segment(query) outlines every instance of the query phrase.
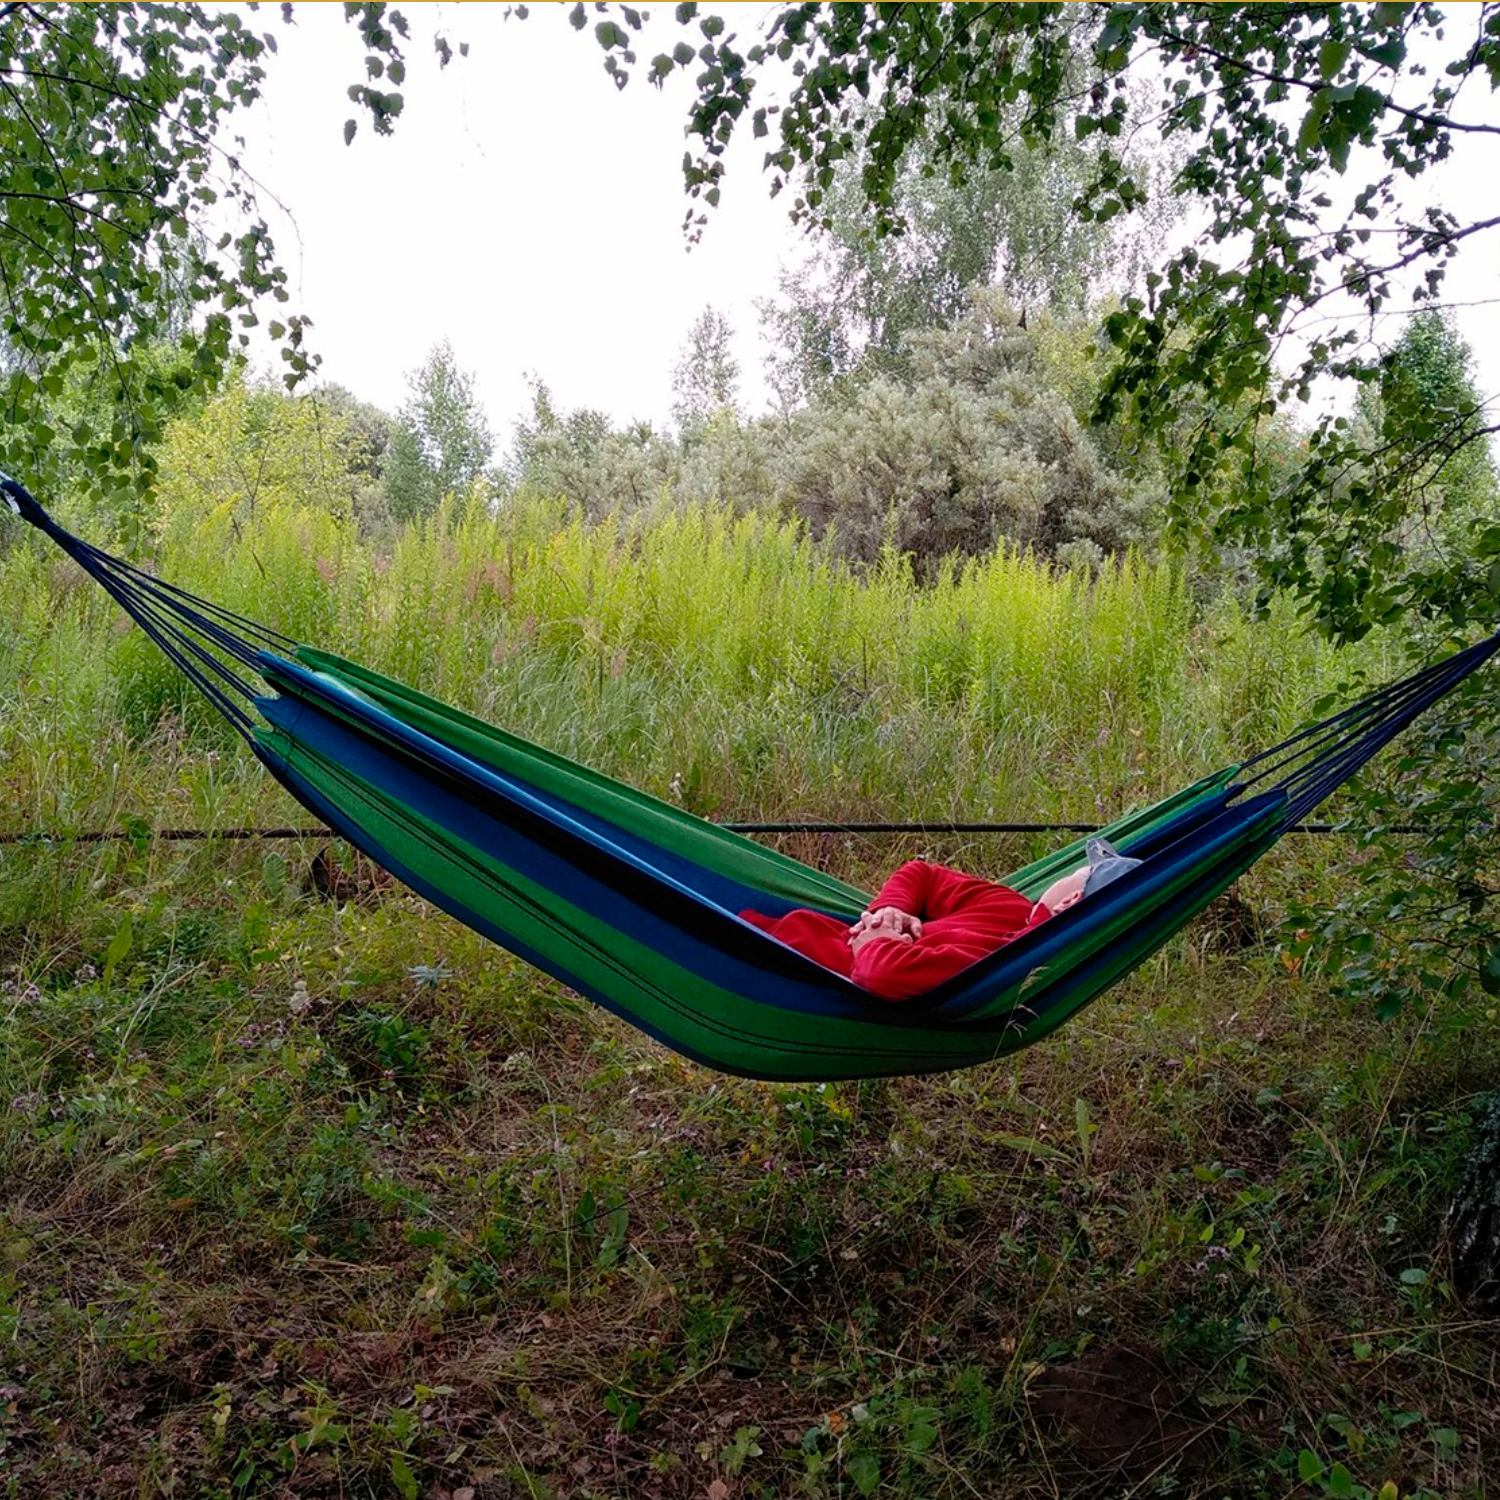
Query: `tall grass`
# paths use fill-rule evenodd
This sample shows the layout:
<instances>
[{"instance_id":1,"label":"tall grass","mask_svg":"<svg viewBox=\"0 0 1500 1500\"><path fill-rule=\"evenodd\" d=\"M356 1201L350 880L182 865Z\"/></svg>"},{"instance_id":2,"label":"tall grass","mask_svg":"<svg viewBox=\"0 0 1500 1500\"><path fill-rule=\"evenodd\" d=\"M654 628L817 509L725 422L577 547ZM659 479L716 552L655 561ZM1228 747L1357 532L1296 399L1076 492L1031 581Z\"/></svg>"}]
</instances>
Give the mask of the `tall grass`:
<instances>
[{"instance_id":1,"label":"tall grass","mask_svg":"<svg viewBox=\"0 0 1500 1500\"><path fill-rule=\"evenodd\" d=\"M1047 1047L954 1077L816 1089L707 1077L413 900L313 900L298 877L312 852L142 840L0 851L0 1372L0 1491L17 1495L762 1494L945 1500L977 1494L1388 1494L1480 1498L1494 1469L1494 1327L1452 1300L1439 1228L1478 1081L1494 1079L1494 1042L1441 1005L1379 1027L1329 996L1311 965L1250 943L1246 902L1189 932ZM1363 658L1337 658L1281 608L1255 622L1226 598L1199 609L1179 572L1131 557L1091 579L1001 554L918 587L897 557L854 576L792 525L707 511L586 527L555 506L525 499L498 513L443 514L378 556L323 512L285 505L165 527L153 563L162 574L289 633L339 649L641 785L717 815L1079 817L1149 797L1278 736ZM99 590L36 540L0 552L0 829L279 821L293 811ZM1291 840L1257 868L1259 886L1318 880L1317 857ZM1047 1409L1052 1366L1065 1366L1082 1420Z\"/></svg>"},{"instance_id":2,"label":"tall grass","mask_svg":"<svg viewBox=\"0 0 1500 1500\"><path fill-rule=\"evenodd\" d=\"M899 556L856 574L789 521L703 509L591 525L554 503L523 496L499 509L444 510L378 555L324 510L276 504L236 518L221 510L164 528L152 563L163 576L295 637L336 649L640 786L717 816L1092 817L1164 791L1284 734L1337 673L1333 655L1278 605L1269 621L1253 621L1227 596L1200 612L1179 569L1128 555L1095 575L1058 571L1011 550L945 570L934 585L919 585ZM123 817L209 822L272 814L276 797L155 648L65 561L48 556L39 541L13 546L0 563L0 739L13 825L65 829Z\"/></svg>"}]
</instances>

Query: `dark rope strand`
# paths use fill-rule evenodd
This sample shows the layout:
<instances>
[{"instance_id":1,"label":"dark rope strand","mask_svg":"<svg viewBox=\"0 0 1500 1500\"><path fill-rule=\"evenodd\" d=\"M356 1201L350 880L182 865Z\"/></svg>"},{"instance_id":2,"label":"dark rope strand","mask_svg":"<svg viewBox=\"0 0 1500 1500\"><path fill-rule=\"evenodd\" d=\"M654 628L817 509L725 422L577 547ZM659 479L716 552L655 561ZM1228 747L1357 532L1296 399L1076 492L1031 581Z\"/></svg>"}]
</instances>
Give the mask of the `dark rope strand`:
<instances>
[{"instance_id":1,"label":"dark rope strand","mask_svg":"<svg viewBox=\"0 0 1500 1500\"><path fill-rule=\"evenodd\" d=\"M248 739L255 725L246 711L191 661L190 650L204 656L216 671L231 679L231 684L248 697L250 691L219 662L200 647L169 627L158 623L155 612L120 588L112 577L95 575L98 582L125 609L148 636L229 721L234 729Z\"/></svg>"},{"instance_id":2,"label":"dark rope strand","mask_svg":"<svg viewBox=\"0 0 1500 1500\"><path fill-rule=\"evenodd\" d=\"M748 823L726 822L711 825L740 835L862 835L1012 835L1052 833L1099 833L1104 825L1078 824L854 823ZM246 827L199 829L89 830L69 833L40 830L0 833L0 846L39 843L96 843L143 838L155 841L236 841L329 838L337 836L328 826L304 827L276 826L264 828ZM1282 831L1288 834L1319 836L1342 834L1360 836L1367 831L1341 823L1298 823ZM1378 830L1383 835L1423 835L1446 831L1445 825L1391 824Z\"/></svg>"},{"instance_id":3,"label":"dark rope strand","mask_svg":"<svg viewBox=\"0 0 1500 1500\"><path fill-rule=\"evenodd\" d=\"M1280 743L1256 754L1240 764L1243 772L1272 760L1274 762L1244 784L1259 781L1339 735L1340 731L1390 711L1400 713L1407 703L1437 685L1439 697L1480 665L1500 647L1500 632L1452 656L1432 664L1409 677L1376 689L1340 712L1296 732Z\"/></svg>"},{"instance_id":4,"label":"dark rope strand","mask_svg":"<svg viewBox=\"0 0 1500 1500\"><path fill-rule=\"evenodd\" d=\"M232 727L247 739L254 733L255 721L209 676L210 671L222 678L229 689L250 701L256 693L207 649L176 627L162 621L158 616L157 606L133 595L110 574L93 574L98 582L131 616L143 630L230 722ZM208 672L194 665L193 658L201 660Z\"/></svg>"},{"instance_id":5,"label":"dark rope strand","mask_svg":"<svg viewBox=\"0 0 1500 1500\"><path fill-rule=\"evenodd\" d=\"M1369 731L1340 754L1314 763L1287 781L1290 795L1285 814L1288 821L1297 819L1363 766L1380 750L1475 668L1496 648L1491 644L1490 650L1469 662L1447 682L1433 685L1396 715Z\"/></svg>"},{"instance_id":6,"label":"dark rope strand","mask_svg":"<svg viewBox=\"0 0 1500 1500\"><path fill-rule=\"evenodd\" d=\"M1259 753L1241 765L1242 771L1269 761L1255 776L1246 779L1245 786L1268 780L1288 766L1316 758L1328 744L1344 742L1350 732L1368 723L1377 722L1386 714L1400 711L1429 685L1426 671L1416 677L1388 685L1337 714L1299 731L1280 745Z\"/></svg>"},{"instance_id":7,"label":"dark rope strand","mask_svg":"<svg viewBox=\"0 0 1500 1500\"><path fill-rule=\"evenodd\" d=\"M223 632L226 641L235 640L228 630L238 631L241 649L245 636L258 641L262 648L270 647L282 652L295 650L299 643L277 631L192 594L117 557L92 549L99 560L114 570L130 577L132 586L158 595L169 596L162 601L187 618L197 620L201 629Z\"/></svg>"},{"instance_id":8,"label":"dark rope strand","mask_svg":"<svg viewBox=\"0 0 1500 1500\"><path fill-rule=\"evenodd\" d=\"M115 578L121 590L131 598L151 598L158 607L171 611L192 628L247 665L253 665L256 648L226 627L225 621L254 638L282 650L295 649L295 643L278 633L245 621L228 611L223 611L107 554L97 553L87 562L78 557L81 566L102 582L106 576Z\"/></svg>"}]
</instances>

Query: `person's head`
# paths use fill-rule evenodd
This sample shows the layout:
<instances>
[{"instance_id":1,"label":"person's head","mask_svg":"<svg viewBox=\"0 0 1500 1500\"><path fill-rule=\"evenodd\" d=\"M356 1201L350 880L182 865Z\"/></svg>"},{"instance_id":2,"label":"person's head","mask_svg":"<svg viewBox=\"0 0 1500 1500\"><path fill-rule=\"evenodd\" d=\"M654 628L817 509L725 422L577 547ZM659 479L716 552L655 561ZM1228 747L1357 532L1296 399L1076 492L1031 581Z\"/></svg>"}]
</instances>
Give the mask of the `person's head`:
<instances>
[{"instance_id":1,"label":"person's head","mask_svg":"<svg viewBox=\"0 0 1500 1500\"><path fill-rule=\"evenodd\" d=\"M1039 898L1041 904L1055 914L1107 885L1140 864L1140 860L1120 855L1110 842L1102 838L1089 839L1087 846L1088 862L1065 875L1048 887Z\"/></svg>"}]
</instances>

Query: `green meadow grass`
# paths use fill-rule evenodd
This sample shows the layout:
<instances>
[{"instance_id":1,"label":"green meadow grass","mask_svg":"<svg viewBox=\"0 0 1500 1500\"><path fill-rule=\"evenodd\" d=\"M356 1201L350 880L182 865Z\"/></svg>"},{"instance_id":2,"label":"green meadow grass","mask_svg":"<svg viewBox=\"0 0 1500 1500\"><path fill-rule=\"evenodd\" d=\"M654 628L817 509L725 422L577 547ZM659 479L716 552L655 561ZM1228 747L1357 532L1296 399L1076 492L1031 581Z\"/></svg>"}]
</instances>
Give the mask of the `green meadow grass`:
<instances>
[{"instance_id":1,"label":"green meadow grass","mask_svg":"<svg viewBox=\"0 0 1500 1500\"><path fill-rule=\"evenodd\" d=\"M1198 611L1180 571L1128 557L1097 575L1055 572L1027 557L1001 552L920 588L895 556L867 575L852 573L791 523L700 509L633 523L583 524L552 503L521 499L494 515L477 508L407 531L387 556L374 556L323 511L271 509L244 521L214 513L196 527L170 526L152 561L161 575L293 637L340 651L642 787L716 816L1018 820L1092 817L1162 793L1286 734L1350 665L1300 630L1288 609L1253 623L1228 596ZM244 817L276 796L179 674L68 562L19 545L0 564L0 740L18 825L63 832L124 815L194 821Z\"/></svg>"},{"instance_id":2,"label":"green meadow grass","mask_svg":"<svg viewBox=\"0 0 1500 1500\"><path fill-rule=\"evenodd\" d=\"M52 836L0 850L0 1495L263 1497L825 1497L1338 1496L1473 1500L1495 1492L1495 1324L1458 1305L1447 1283L1441 1222L1477 1089L1495 1079L1500 1047L1437 1009L1381 1025L1341 1003L1276 940L1285 899L1353 879L1350 848L1289 838L1221 905L1051 1041L1002 1064L946 1077L814 1089L728 1080L685 1064L351 862L338 901L314 893L315 843L165 843L147 829L304 821L68 564L20 542L0 558L0 763L7 831ZM897 560L855 577L788 525L707 512L590 528L533 499L499 514L445 515L376 557L324 515L289 511L167 527L154 566L178 583L391 672L625 779L720 818L1089 820L1165 791L1289 730L1312 700L1382 663L1331 654L1282 614L1252 622L1228 599L1197 608L1181 574L1131 559L1091 580L1001 555L919 589ZM998 870L1038 852L1028 839L798 836L787 847L859 881L916 852ZM133 834L105 845L71 840L92 827Z\"/></svg>"}]
</instances>

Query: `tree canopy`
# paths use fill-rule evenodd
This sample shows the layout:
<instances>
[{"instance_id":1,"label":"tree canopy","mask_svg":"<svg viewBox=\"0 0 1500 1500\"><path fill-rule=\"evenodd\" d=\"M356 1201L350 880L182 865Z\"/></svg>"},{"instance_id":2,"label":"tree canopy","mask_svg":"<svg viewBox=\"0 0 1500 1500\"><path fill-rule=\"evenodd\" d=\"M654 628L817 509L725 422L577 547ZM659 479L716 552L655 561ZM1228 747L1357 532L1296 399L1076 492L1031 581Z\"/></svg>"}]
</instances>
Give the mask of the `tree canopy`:
<instances>
[{"instance_id":1,"label":"tree canopy","mask_svg":"<svg viewBox=\"0 0 1500 1500\"><path fill-rule=\"evenodd\" d=\"M679 426L686 428L704 422L716 411L736 409L740 366L732 351L733 329L722 312L710 306L704 309L690 328L673 371L673 415Z\"/></svg>"},{"instance_id":2,"label":"tree canopy","mask_svg":"<svg viewBox=\"0 0 1500 1500\"><path fill-rule=\"evenodd\" d=\"M6 4L0 4L0 390L8 420L0 433L0 467L15 467L42 485L64 475L97 495L149 487L156 463L150 447L184 394L211 389L260 324L263 304L288 304L287 278L257 201L259 186L245 170L225 132L235 114L257 101L277 39L228 10L196 4ZM378 132L388 131L401 106L402 48L407 23L379 2L344 6L365 50L362 75L347 91ZM291 385L313 369L303 315L282 310L265 325Z\"/></svg>"},{"instance_id":3,"label":"tree canopy","mask_svg":"<svg viewBox=\"0 0 1500 1500\"><path fill-rule=\"evenodd\" d=\"M952 325L968 311L973 288L999 287L1022 314L1045 306L1063 316L1081 316L1098 294L1139 281L1138 269L1159 243L1178 201L1163 193L1127 227L1121 219L1083 222L1072 210L1073 199L1096 172L1099 142L1079 142L1068 136L1020 149L1009 168L976 167L955 182L934 158L925 141L914 141L895 182L893 204L903 226L901 234L880 234L868 211L863 184L864 155L845 156L834 168L808 258L782 270L778 298L761 303L763 330L772 346L772 382L783 407L795 406L852 372L909 374L915 334ZM1157 181L1169 169L1170 153L1157 152L1158 162L1141 162L1141 173Z\"/></svg>"},{"instance_id":4,"label":"tree canopy","mask_svg":"<svg viewBox=\"0 0 1500 1500\"><path fill-rule=\"evenodd\" d=\"M495 443L475 389L473 376L459 365L450 342L443 338L429 352L421 365L407 376L408 396L397 415L384 465L383 480L386 499L393 517L401 522L430 514L447 494L463 495L487 470Z\"/></svg>"},{"instance_id":5,"label":"tree canopy","mask_svg":"<svg viewBox=\"0 0 1500 1500\"><path fill-rule=\"evenodd\" d=\"M1477 529L1461 565L1438 567L1402 548L1404 490L1364 468L1346 418L1329 416L1311 426L1302 461L1290 476L1262 461L1268 423L1325 377L1377 384L1382 362L1362 323L1400 305L1403 297L1436 298L1458 245L1500 223L1500 215L1416 204L1410 182L1452 154L1458 141L1500 137L1481 100L1500 80L1500 6L1485 3L1448 16L1431 3L1240 5L1158 3L913 6L791 4L774 10L759 37L742 43L723 18L690 2L676 6L677 26L697 33L649 62L653 82L695 68L685 175L693 234L722 195L725 148L742 127L765 139L772 192L792 191L794 215L812 225L828 221L840 163L859 157L861 189L875 234L900 234L902 166L918 148L956 184L978 170L1009 170L1026 147L1071 136L1103 143L1072 207L1084 223L1139 211L1149 194L1131 155L1131 92L1137 81L1154 101L1146 131L1184 151L1173 189L1193 202L1204 226L1106 320L1114 355L1098 403L1099 420L1129 423L1165 447L1178 522L1253 548L1264 561L1264 582L1301 593L1322 629L1348 638L1410 609L1462 626L1471 618L1496 619L1500 528ZM640 13L601 6L595 34L617 83L630 77ZM1432 433L1410 428L1400 439L1411 464L1429 462ZM1464 443L1485 442L1496 424L1476 420L1453 433ZM783 98L767 98L776 78L788 80Z\"/></svg>"}]
</instances>

